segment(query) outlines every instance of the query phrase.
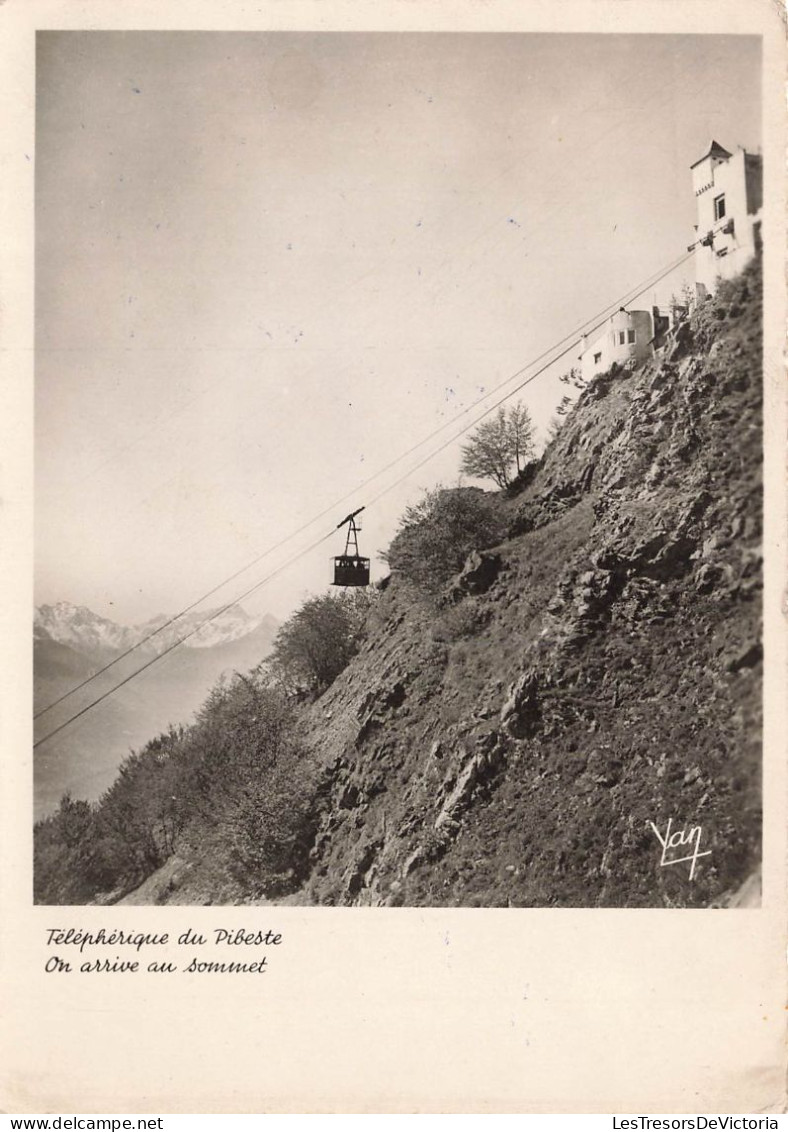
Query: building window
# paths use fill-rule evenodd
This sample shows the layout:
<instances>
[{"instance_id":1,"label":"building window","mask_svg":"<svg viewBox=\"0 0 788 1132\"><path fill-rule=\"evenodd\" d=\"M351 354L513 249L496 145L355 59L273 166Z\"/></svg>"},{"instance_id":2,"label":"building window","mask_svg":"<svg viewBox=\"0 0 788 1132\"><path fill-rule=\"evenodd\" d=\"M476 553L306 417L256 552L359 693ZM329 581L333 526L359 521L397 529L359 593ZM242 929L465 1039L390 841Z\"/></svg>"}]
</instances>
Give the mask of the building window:
<instances>
[{"instance_id":1,"label":"building window","mask_svg":"<svg viewBox=\"0 0 788 1132\"><path fill-rule=\"evenodd\" d=\"M629 330L627 333L627 340L629 344L634 344L636 340L636 332L633 330Z\"/></svg>"},{"instance_id":2,"label":"building window","mask_svg":"<svg viewBox=\"0 0 788 1132\"><path fill-rule=\"evenodd\" d=\"M602 359L602 352L598 352L593 355L594 364L600 364Z\"/></svg>"},{"instance_id":3,"label":"building window","mask_svg":"<svg viewBox=\"0 0 788 1132\"><path fill-rule=\"evenodd\" d=\"M626 332L622 331L618 331L618 345L624 345L626 341Z\"/></svg>"},{"instance_id":4,"label":"building window","mask_svg":"<svg viewBox=\"0 0 788 1132\"><path fill-rule=\"evenodd\" d=\"M723 193L714 199L714 217L716 222L724 218L726 214L725 203L725 197Z\"/></svg>"}]
</instances>

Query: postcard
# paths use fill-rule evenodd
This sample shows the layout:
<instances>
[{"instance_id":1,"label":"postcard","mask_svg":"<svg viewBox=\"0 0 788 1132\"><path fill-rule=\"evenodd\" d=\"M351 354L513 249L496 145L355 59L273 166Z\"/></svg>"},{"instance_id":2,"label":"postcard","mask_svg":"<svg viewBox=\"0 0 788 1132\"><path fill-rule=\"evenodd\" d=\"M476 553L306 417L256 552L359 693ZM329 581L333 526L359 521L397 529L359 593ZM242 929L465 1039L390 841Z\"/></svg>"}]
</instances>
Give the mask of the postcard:
<instances>
[{"instance_id":1,"label":"postcard","mask_svg":"<svg viewBox=\"0 0 788 1132\"><path fill-rule=\"evenodd\" d=\"M764 2L379 3L6 2L0 9L5 100L3 242L3 753L3 1109L8 1112L577 1112L782 1113L785 1101L785 206L784 13Z\"/></svg>"}]
</instances>

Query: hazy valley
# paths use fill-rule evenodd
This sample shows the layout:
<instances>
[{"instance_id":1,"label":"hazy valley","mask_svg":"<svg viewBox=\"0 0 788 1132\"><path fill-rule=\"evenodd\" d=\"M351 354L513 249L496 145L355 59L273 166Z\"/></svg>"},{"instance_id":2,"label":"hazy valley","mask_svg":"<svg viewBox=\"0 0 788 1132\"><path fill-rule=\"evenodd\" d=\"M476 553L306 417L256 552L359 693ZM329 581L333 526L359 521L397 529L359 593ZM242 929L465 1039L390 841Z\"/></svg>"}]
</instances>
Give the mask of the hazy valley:
<instances>
[{"instance_id":1,"label":"hazy valley","mask_svg":"<svg viewBox=\"0 0 788 1132\"><path fill-rule=\"evenodd\" d=\"M36 714L136 645L130 654L37 720L36 738L44 736L77 711L195 629L194 635L36 750L34 765L36 820L55 809L64 793L69 792L76 798L95 800L112 782L125 755L170 724L186 723L223 672L244 671L260 661L269 651L278 623L271 615L254 618L235 605L200 630L197 626L210 615L210 610L188 614L143 643L138 644L169 619L163 615L138 626L124 626L67 602L38 607L34 624L34 709Z\"/></svg>"}]
</instances>

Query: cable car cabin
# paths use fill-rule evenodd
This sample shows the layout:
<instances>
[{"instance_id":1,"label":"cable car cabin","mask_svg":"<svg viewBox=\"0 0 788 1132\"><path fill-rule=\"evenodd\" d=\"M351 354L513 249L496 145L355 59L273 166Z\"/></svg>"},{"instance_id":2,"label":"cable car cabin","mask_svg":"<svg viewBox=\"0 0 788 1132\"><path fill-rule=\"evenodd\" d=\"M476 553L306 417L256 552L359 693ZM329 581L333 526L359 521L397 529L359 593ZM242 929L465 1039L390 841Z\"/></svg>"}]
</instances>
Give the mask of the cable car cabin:
<instances>
[{"instance_id":1,"label":"cable car cabin","mask_svg":"<svg viewBox=\"0 0 788 1132\"><path fill-rule=\"evenodd\" d=\"M368 586L370 581L370 560L356 555L341 555L334 558L334 579L333 584L339 586Z\"/></svg>"},{"instance_id":2,"label":"cable car cabin","mask_svg":"<svg viewBox=\"0 0 788 1132\"><path fill-rule=\"evenodd\" d=\"M349 587L370 585L370 560L359 555L358 538L359 529L354 518L365 508L361 507L344 519L338 524L337 529L347 524L348 530L344 554L334 557L334 575L333 584L337 586Z\"/></svg>"}]
</instances>

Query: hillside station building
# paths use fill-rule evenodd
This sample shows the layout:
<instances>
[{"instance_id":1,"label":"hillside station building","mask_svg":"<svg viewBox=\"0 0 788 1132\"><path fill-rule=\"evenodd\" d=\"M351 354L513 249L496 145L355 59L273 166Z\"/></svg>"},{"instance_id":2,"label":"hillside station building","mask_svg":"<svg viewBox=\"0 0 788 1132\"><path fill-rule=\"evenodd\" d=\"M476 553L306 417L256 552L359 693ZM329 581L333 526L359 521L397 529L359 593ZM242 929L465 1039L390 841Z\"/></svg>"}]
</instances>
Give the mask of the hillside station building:
<instances>
[{"instance_id":1,"label":"hillside station building","mask_svg":"<svg viewBox=\"0 0 788 1132\"><path fill-rule=\"evenodd\" d=\"M762 157L740 149L734 156L713 140L706 153L691 167L697 210L696 241L691 247L695 249L696 288L699 299L713 293L720 278L727 279L739 273L759 248L761 236L762 188Z\"/></svg>"},{"instance_id":2,"label":"hillside station building","mask_svg":"<svg viewBox=\"0 0 788 1132\"><path fill-rule=\"evenodd\" d=\"M692 180L697 209L696 240L688 249L695 252L695 301L700 301L714 292L720 279L727 279L739 273L760 247L762 200L762 157L740 149L733 155L713 140L702 157L691 166ZM673 303L666 309L655 306L648 310L620 310L611 316L602 332L591 342L583 340L580 358L582 378L586 381L609 369L613 363L636 365L651 356L666 332L688 313L686 304Z\"/></svg>"}]
</instances>

